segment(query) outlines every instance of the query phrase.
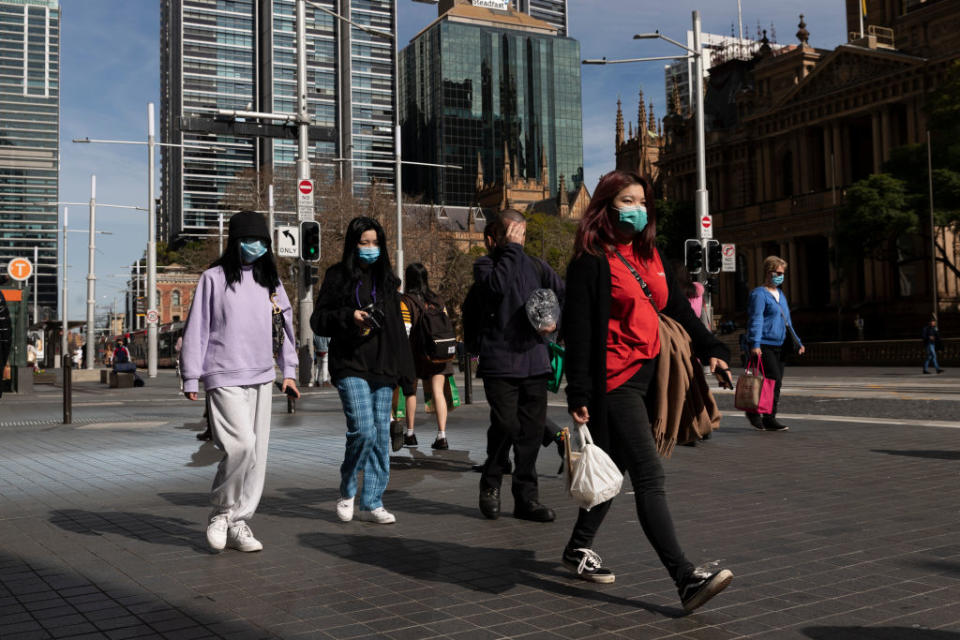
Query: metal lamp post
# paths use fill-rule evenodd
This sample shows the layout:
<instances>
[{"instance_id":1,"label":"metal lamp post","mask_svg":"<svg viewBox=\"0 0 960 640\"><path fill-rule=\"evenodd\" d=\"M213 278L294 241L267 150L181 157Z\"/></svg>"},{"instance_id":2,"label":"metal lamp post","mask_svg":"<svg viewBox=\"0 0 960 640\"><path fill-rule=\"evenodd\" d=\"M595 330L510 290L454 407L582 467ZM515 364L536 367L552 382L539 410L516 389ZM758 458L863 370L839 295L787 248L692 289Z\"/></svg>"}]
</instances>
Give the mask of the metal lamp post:
<instances>
[{"instance_id":1,"label":"metal lamp post","mask_svg":"<svg viewBox=\"0 0 960 640\"><path fill-rule=\"evenodd\" d=\"M701 243L702 251L706 251L705 243L704 222L709 222L709 203L706 176L704 105L703 78L703 55L701 29L701 19L699 11L692 11L693 45L692 49L677 41L665 36L659 32L636 34L633 39L659 39L670 43L686 51L686 55L674 56L662 56L614 60L600 59L584 59L581 64L590 65L601 65L668 60L681 60L693 58L695 63L694 83L695 101L696 158L697 172L697 189L695 195L695 203L697 238ZM711 294L705 290L703 304L703 321L709 326L712 315ZM706 278L702 270L698 279L702 282Z\"/></svg>"}]
</instances>

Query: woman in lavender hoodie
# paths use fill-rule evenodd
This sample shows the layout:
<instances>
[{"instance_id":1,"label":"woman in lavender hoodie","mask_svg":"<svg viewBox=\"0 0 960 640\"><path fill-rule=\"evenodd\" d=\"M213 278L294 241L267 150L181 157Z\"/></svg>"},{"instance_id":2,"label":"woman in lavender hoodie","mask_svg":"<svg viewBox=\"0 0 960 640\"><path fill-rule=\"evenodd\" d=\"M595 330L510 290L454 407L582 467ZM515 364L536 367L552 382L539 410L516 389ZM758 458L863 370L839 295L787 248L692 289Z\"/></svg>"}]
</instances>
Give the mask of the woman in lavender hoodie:
<instances>
[{"instance_id":1,"label":"woman in lavender hoodie","mask_svg":"<svg viewBox=\"0 0 960 640\"><path fill-rule=\"evenodd\" d=\"M214 507L206 533L210 547L218 551L228 547L247 552L263 549L246 522L255 512L263 491L272 406L272 387L275 381L274 358L283 373L282 389L299 397L294 378L297 359L294 346L291 305L279 279L271 246L270 234L263 216L253 211L242 211L230 217L228 246L217 261L201 275L184 331L181 358L184 395L191 400L197 400L198 382L202 380L209 402L209 419L214 441L225 453L213 483L211 501ZM283 345L274 345L272 316L275 310L283 314Z\"/></svg>"}]
</instances>

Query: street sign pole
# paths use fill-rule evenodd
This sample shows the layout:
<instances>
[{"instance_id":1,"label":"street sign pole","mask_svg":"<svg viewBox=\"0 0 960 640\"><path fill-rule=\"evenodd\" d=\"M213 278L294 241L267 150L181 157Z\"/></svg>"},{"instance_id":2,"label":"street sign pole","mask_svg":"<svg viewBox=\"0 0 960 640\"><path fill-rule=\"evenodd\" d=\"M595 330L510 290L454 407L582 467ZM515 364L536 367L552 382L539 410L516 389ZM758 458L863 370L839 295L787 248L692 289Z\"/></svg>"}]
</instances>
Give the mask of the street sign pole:
<instances>
[{"instance_id":1,"label":"street sign pole","mask_svg":"<svg viewBox=\"0 0 960 640\"><path fill-rule=\"evenodd\" d=\"M695 204L698 223L698 236L705 254L706 250L705 240L713 237L706 182L705 140L703 74L703 52L701 38L701 19L699 11L692 11L695 72L694 71L695 112L696 156L697 168L697 188L695 196ZM709 289L705 288L701 319L709 330L712 326L712 297ZM708 277L703 270L698 279L703 284Z\"/></svg>"},{"instance_id":2,"label":"street sign pole","mask_svg":"<svg viewBox=\"0 0 960 640\"><path fill-rule=\"evenodd\" d=\"M62 254L61 277L61 293L62 297L61 308L61 368L67 367L68 356L68 288L67 284L68 252L67 236L68 228L68 207L64 207L62 230Z\"/></svg>"},{"instance_id":3,"label":"street sign pole","mask_svg":"<svg viewBox=\"0 0 960 640\"><path fill-rule=\"evenodd\" d=\"M95 301L96 297L95 290L96 285L95 268L95 235L96 199L96 175L91 175L91 194L89 202L89 228L87 290L86 313L86 331L85 368L89 370L94 369L95 351L95 333L94 329L95 317Z\"/></svg>"},{"instance_id":4,"label":"street sign pole","mask_svg":"<svg viewBox=\"0 0 960 640\"><path fill-rule=\"evenodd\" d=\"M148 310L155 309L157 304L156 295L156 224L155 185L154 181L155 169L154 107L154 103L149 103L148 108L148 234L147 261L147 290L146 294ZM148 363L148 377L153 378L157 377L158 357L158 328L157 323L147 323Z\"/></svg>"},{"instance_id":5,"label":"street sign pole","mask_svg":"<svg viewBox=\"0 0 960 640\"><path fill-rule=\"evenodd\" d=\"M38 310L38 273L39 269L38 254L38 247L34 245L34 259L33 263L34 273L33 300L33 324L37 325L39 321Z\"/></svg>"},{"instance_id":6,"label":"street sign pole","mask_svg":"<svg viewBox=\"0 0 960 640\"><path fill-rule=\"evenodd\" d=\"M297 88L298 142L297 172L298 192L298 204L301 191L299 185L305 180L310 182L309 143L309 115L307 99L306 28L306 17L305 0L296 0L296 42ZM304 275L310 267L309 263L301 259L299 263L298 291L299 295L299 339L300 343L299 362L300 367L299 378L302 385L308 384L310 380L313 355L313 336L310 324L313 309L312 286ZM310 206L302 208L298 206L298 220L302 221L314 221L313 198L313 187L311 181L310 192Z\"/></svg>"}]
</instances>

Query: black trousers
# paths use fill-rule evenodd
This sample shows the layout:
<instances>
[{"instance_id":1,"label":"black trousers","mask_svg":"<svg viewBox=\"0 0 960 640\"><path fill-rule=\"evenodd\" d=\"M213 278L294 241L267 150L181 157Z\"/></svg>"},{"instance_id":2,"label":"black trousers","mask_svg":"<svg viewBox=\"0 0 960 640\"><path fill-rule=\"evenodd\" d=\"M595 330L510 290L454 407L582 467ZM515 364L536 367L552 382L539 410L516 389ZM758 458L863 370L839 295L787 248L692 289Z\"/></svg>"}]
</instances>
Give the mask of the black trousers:
<instances>
[{"instance_id":1,"label":"black trousers","mask_svg":"<svg viewBox=\"0 0 960 640\"><path fill-rule=\"evenodd\" d=\"M765 378L776 380L774 395L773 411L769 416L776 417L785 366L781 347L766 345L761 345L762 354L761 359Z\"/></svg>"},{"instance_id":2,"label":"black trousers","mask_svg":"<svg viewBox=\"0 0 960 640\"><path fill-rule=\"evenodd\" d=\"M638 518L644 534L676 584L680 584L695 567L686 559L676 535L667 503L664 485L664 473L649 422L645 399L651 365L647 372L639 373L623 385L607 394L607 416L611 450L618 453L614 457L630 476L634 491ZM566 550L571 551L578 548L591 548L595 536L612 503L612 499L587 511L581 508Z\"/></svg>"},{"instance_id":3,"label":"black trousers","mask_svg":"<svg viewBox=\"0 0 960 640\"><path fill-rule=\"evenodd\" d=\"M483 383L487 401L490 407L491 426L487 435L487 456L480 482L481 489L500 488L504 471L504 463L508 458L509 447L513 446L515 463L512 478L512 492L516 504L524 504L538 501L538 481L536 462L544 432L547 402L547 376L540 376L524 379L516 379L483 377Z\"/></svg>"}]
</instances>

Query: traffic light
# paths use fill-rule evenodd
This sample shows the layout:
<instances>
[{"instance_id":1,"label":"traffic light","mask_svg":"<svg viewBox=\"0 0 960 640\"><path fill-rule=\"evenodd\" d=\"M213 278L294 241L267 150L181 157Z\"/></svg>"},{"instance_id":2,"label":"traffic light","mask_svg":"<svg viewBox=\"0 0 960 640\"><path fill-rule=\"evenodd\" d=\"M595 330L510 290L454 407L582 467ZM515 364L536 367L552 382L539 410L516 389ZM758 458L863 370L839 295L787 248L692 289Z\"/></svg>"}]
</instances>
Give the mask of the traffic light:
<instances>
[{"instance_id":1,"label":"traffic light","mask_svg":"<svg viewBox=\"0 0 960 640\"><path fill-rule=\"evenodd\" d=\"M720 274L722 266L722 250L720 242L714 239L708 239L706 242L706 271L710 274Z\"/></svg>"},{"instance_id":2,"label":"traffic light","mask_svg":"<svg viewBox=\"0 0 960 640\"><path fill-rule=\"evenodd\" d=\"M320 235L320 226L319 222L313 221L302 221L300 224L300 258L305 261L317 261L320 257L321 240Z\"/></svg>"},{"instance_id":3,"label":"traffic light","mask_svg":"<svg viewBox=\"0 0 960 640\"><path fill-rule=\"evenodd\" d=\"M703 248L700 240L696 239L688 239L685 241L684 254L684 264L691 275L695 275L701 272L703 265Z\"/></svg>"},{"instance_id":4,"label":"traffic light","mask_svg":"<svg viewBox=\"0 0 960 640\"><path fill-rule=\"evenodd\" d=\"M319 266L312 264L305 264L303 272L304 286L305 288L309 288L317 283L319 278Z\"/></svg>"}]
</instances>

